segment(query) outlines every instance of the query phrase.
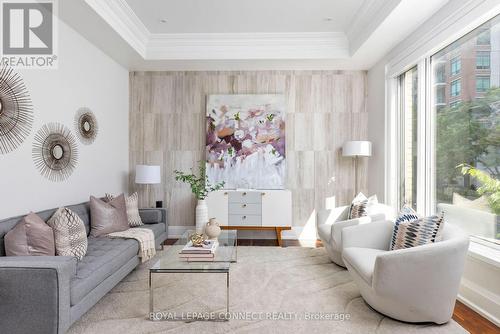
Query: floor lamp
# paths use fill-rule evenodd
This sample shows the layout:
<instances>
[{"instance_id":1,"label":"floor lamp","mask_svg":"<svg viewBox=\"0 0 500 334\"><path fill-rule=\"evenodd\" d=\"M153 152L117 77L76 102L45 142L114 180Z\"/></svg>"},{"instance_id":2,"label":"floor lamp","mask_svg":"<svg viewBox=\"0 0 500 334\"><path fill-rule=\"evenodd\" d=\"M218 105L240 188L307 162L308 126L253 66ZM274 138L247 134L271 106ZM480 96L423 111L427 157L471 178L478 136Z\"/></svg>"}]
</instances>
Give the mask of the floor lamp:
<instances>
[{"instance_id":1,"label":"floor lamp","mask_svg":"<svg viewBox=\"0 0 500 334\"><path fill-rule=\"evenodd\" d=\"M157 184L161 183L161 179L160 166L141 165L137 165L136 168L135 184L146 184L146 192L148 195L148 206L150 205L149 194L149 184Z\"/></svg>"},{"instance_id":2,"label":"floor lamp","mask_svg":"<svg viewBox=\"0 0 500 334\"><path fill-rule=\"evenodd\" d=\"M359 157L368 157L372 155L372 146L371 142L367 141L349 141L345 142L342 148L342 155L345 157L353 157L354 161L355 177L355 184L354 189L355 191L354 196L358 195L358 163Z\"/></svg>"}]
</instances>

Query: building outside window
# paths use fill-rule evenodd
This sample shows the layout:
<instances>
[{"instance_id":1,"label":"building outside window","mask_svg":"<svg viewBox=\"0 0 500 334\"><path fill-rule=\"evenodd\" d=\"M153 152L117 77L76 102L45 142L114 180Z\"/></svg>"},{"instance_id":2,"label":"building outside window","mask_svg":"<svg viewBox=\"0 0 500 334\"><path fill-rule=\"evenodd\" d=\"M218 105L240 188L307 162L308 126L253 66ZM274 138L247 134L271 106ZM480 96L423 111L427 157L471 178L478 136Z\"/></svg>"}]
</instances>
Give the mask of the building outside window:
<instances>
[{"instance_id":1,"label":"building outside window","mask_svg":"<svg viewBox=\"0 0 500 334\"><path fill-rule=\"evenodd\" d=\"M450 94L452 97L459 96L461 92L461 82L459 78L458 80L452 81L450 87Z\"/></svg>"},{"instance_id":2,"label":"building outside window","mask_svg":"<svg viewBox=\"0 0 500 334\"><path fill-rule=\"evenodd\" d=\"M490 35L490 31L489 29L487 30L482 32L478 34L477 39L476 41L477 45L490 45L490 39L491 39Z\"/></svg>"},{"instance_id":3,"label":"building outside window","mask_svg":"<svg viewBox=\"0 0 500 334\"><path fill-rule=\"evenodd\" d=\"M488 76L478 76L476 79L476 92L480 92L483 93L490 89L490 77Z\"/></svg>"},{"instance_id":4,"label":"building outside window","mask_svg":"<svg viewBox=\"0 0 500 334\"><path fill-rule=\"evenodd\" d=\"M476 68L479 69L490 69L490 52L486 51L478 51L476 57Z\"/></svg>"},{"instance_id":5,"label":"building outside window","mask_svg":"<svg viewBox=\"0 0 500 334\"><path fill-rule=\"evenodd\" d=\"M458 57L456 57L452 59L450 64L451 66L451 74L452 76L457 75L460 73L461 69L461 59Z\"/></svg>"}]
</instances>

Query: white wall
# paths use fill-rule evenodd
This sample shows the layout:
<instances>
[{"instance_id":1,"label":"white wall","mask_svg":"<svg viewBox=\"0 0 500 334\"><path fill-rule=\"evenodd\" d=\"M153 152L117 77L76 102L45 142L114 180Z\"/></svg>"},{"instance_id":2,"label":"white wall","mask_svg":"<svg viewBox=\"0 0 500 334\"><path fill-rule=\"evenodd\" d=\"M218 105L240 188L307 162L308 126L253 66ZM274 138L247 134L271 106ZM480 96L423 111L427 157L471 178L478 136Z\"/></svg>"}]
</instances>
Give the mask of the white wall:
<instances>
[{"instance_id":1,"label":"white wall","mask_svg":"<svg viewBox=\"0 0 500 334\"><path fill-rule=\"evenodd\" d=\"M30 93L34 109L34 121L31 133L21 146L8 154L0 155L0 219L35 211L86 201L90 194L102 195L106 192L118 192L125 191L127 186L128 160L128 70L122 67L62 22L59 20L59 66L57 70L19 70ZM59 122L70 128L74 133L74 116L78 108L88 106L95 113L99 126L99 132L93 144L85 146L78 141L79 156L77 167L69 178L62 182L52 182L42 176L34 166L32 158L32 145L34 136L43 124L50 122Z\"/></svg>"}]
</instances>

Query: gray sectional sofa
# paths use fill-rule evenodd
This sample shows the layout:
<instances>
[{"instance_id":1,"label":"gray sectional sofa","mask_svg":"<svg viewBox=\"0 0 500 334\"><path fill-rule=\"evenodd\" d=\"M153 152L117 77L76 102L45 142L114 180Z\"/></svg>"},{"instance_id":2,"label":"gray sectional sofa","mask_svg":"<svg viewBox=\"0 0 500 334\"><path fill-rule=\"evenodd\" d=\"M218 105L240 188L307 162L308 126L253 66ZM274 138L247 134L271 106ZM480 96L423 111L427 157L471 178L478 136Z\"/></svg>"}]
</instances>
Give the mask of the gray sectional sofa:
<instances>
[{"instance_id":1,"label":"gray sectional sofa","mask_svg":"<svg viewBox=\"0 0 500 334\"><path fill-rule=\"evenodd\" d=\"M88 202L67 207L78 214L85 224L88 236L88 248L86 256L79 262L74 257L54 256L5 256L4 235L19 222L23 216L0 220L0 333L63 333L141 262L138 256L138 242L130 239L113 239L105 237L95 238L89 236L90 228L90 209ZM167 238L168 228L165 209L140 209L140 215L145 225L140 227L149 228L154 232L157 249ZM57 209L52 209L36 213L46 222Z\"/></svg>"}]
</instances>

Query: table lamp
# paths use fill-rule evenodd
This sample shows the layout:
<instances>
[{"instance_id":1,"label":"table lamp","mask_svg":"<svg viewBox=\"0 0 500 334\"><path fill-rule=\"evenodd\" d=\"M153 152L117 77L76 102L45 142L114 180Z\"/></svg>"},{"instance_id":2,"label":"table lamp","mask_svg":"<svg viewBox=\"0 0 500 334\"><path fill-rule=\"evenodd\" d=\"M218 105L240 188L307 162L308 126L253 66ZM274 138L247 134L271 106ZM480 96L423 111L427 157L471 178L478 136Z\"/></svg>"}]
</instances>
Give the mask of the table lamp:
<instances>
[{"instance_id":1,"label":"table lamp","mask_svg":"<svg viewBox=\"0 0 500 334\"><path fill-rule=\"evenodd\" d=\"M147 188L146 192L148 193L148 201L149 199L149 185L153 184L157 184L161 183L161 177L160 166L150 165L137 165L136 168L135 184L146 184ZM162 207L162 202L157 200L156 205L158 207Z\"/></svg>"}]
</instances>

